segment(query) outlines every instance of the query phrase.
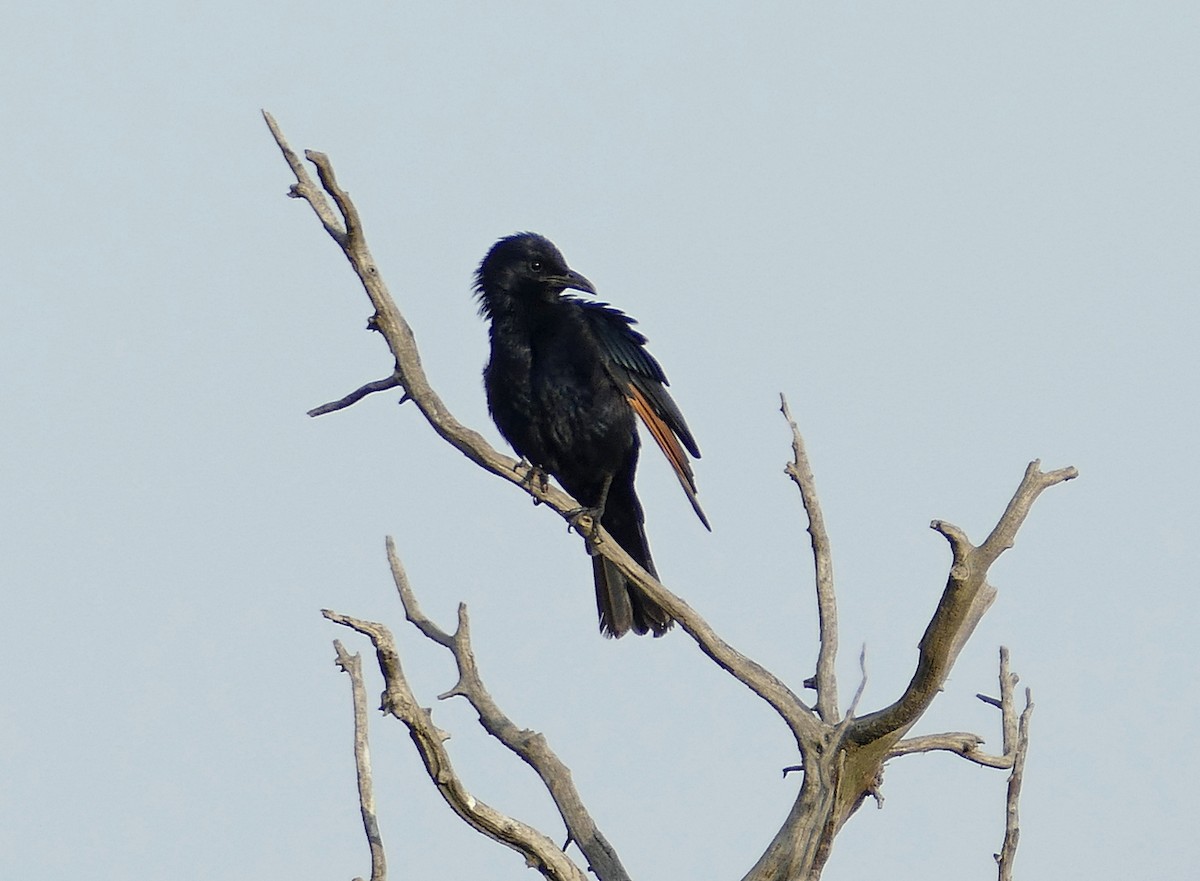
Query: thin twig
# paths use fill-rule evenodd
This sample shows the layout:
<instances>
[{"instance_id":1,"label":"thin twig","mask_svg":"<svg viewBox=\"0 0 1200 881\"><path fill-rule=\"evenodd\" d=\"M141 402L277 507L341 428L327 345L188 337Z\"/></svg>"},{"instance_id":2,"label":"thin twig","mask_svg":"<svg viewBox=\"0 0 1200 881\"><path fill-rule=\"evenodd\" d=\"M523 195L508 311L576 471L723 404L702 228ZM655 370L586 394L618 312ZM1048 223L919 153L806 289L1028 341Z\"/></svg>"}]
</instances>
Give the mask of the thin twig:
<instances>
[{"instance_id":1,"label":"thin twig","mask_svg":"<svg viewBox=\"0 0 1200 881\"><path fill-rule=\"evenodd\" d=\"M368 383L357 389L339 400L327 403L307 411L307 416L316 417L340 410L350 406L370 394L400 387L400 382L397 376L393 375L382 379Z\"/></svg>"},{"instance_id":2,"label":"thin twig","mask_svg":"<svg viewBox=\"0 0 1200 881\"><path fill-rule=\"evenodd\" d=\"M866 665L866 643L861 646L859 658L860 674L860 680L855 693L843 719L836 728L840 733L844 732L855 717L859 704L864 693L868 680L868 675Z\"/></svg>"},{"instance_id":3,"label":"thin twig","mask_svg":"<svg viewBox=\"0 0 1200 881\"><path fill-rule=\"evenodd\" d=\"M425 637L450 650L454 649L454 637L440 628L424 614L412 589L405 570L396 550L394 539L390 535L385 538L386 552L395 585L408 621L414 625Z\"/></svg>"},{"instance_id":4,"label":"thin twig","mask_svg":"<svg viewBox=\"0 0 1200 881\"><path fill-rule=\"evenodd\" d=\"M978 734L967 732L946 732L939 734L918 736L901 740L887 753L889 759L905 755L938 751L945 751L953 753L982 766L999 769L1009 769L1012 765L1011 757L994 755L982 752L978 747L985 742Z\"/></svg>"},{"instance_id":5,"label":"thin twig","mask_svg":"<svg viewBox=\"0 0 1200 881\"><path fill-rule=\"evenodd\" d=\"M999 650L1000 664L999 682L1002 719L1003 750L1005 755L1010 756L1015 753L1019 732L1019 725L1014 698L1014 689L1020 678L1010 670L1010 653L1007 646L1001 646Z\"/></svg>"},{"instance_id":6,"label":"thin twig","mask_svg":"<svg viewBox=\"0 0 1200 881\"><path fill-rule=\"evenodd\" d=\"M1033 705L1030 688L1025 688L1025 706L1019 718L1018 731L1013 756L1013 765L1007 784L1005 834L1001 852L997 856L999 881L1011 881L1013 874L1013 867L1020 836L1019 819L1019 800L1023 777L1023 773L1029 742L1029 728Z\"/></svg>"},{"instance_id":7,"label":"thin twig","mask_svg":"<svg viewBox=\"0 0 1200 881\"><path fill-rule=\"evenodd\" d=\"M838 643L837 605L834 586L832 552L803 438L791 413L785 396L780 394L781 411L792 432L793 461L786 465L785 471L799 488L807 517L815 568L815 577L819 625L819 646L815 679L818 714L824 722L835 725L838 721L838 700L836 670Z\"/></svg>"},{"instance_id":8,"label":"thin twig","mask_svg":"<svg viewBox=\"0 0 1200 881\"><path fill-rule=\"evenodd\" d=\"M339 640L334 640L336 663L351 679L354 720L354 748L359 794L360 810L371 857L371 881L386 881L386 858L376 814L373 792L368 733L367 701L361 666L361 656L356 653L352 655L347 652Z\"/></svg>"},{"instance_id":9,"label":"thin twig","mask_svg":"<svg viewBox=\"0 0 1200 881\"><path fill-rule=\"evenodd\" d=\"M297 180L289 190L288 195L292 198L301 198L308 202L329 234L340 246L345 247L345 230L321 189L316 186L303 163L287 143L277 122L269 112L263 110L262 113L274 139Z\"/></svg>"}]
</instances>

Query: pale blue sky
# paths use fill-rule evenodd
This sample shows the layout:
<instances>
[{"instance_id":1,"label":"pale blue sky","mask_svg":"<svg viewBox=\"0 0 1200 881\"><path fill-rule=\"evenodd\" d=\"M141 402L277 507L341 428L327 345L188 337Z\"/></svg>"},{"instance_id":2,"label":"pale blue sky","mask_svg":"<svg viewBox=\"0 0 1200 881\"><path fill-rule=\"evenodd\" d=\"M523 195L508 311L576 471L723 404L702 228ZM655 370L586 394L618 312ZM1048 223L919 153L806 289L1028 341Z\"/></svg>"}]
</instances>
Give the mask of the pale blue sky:
<instances>
[{"instance_id":1,"label":"pale blue sky","mask_svg":"<svg viewBox=\"0 0 1200 881\"><path fill-rule=\"evenodd\" d=\"M0 132L6 210L0 216L0 498L0 659L0 875L13 878L342 879L368 871L352 780L348 684L333 666L332 638L363 644L319 618L320 607L390 622L401 636L410 675L426 703L454 682L447 659L404 629L383 558L383 535L393 534L426 610L448 626L459 599L469 603L478 654L492 692L518 723L545 732L635 878L740 878L781 823L799 782L778 776L796 758L782 724L680 636L608 643L596 634L589 563L556 516L467 464L391 394L314 422L304 412L390 370L382 342L362 330L370 309L344 260L304 205L284 198L291 178L258 114L271 109L296 147L327 150L361 210L377 260L416 331L430 377L458 417L495 439L479 382L487 341L469 292L472 269L495 238L522 228L546 233L609 300L639 318L705 453L696 472L714 534L703 533L665 466L647 455L639 484L662 577L735 644L795 684L812 673L815 621L800 505L781 467L791 451L776 396L785 391L806 435L834 542L842 615L843 695L854 692L857 647L866 642L870 675L863 710L889 702L911 675L916 643L944 582L948 551L927 522L944 517L982 539L1032 459L1080 467L1081 480L1046 493L992 578L1001 593L919 732L974 728L998 749L997 719L973 694L994 691L996 646L1005 643L1036 700L1018 877L1186 877L1194 872L1197 578L1196 392L1200 218L1200 10L1192 3L551 4L83 3L50 2L7 9L0 39ZM990 878L1002 830L1004 774L938 755L889 765L883 811L865 807L838 839L826 879ZM373 733L380 815L395 877L530 878L518 857L468 831L434 795L399 724L377 719ZM434 713L474 794L560 837L552 809L527 770L480 734L463 704L439 703Z\"/></svg>"}]
</instances>

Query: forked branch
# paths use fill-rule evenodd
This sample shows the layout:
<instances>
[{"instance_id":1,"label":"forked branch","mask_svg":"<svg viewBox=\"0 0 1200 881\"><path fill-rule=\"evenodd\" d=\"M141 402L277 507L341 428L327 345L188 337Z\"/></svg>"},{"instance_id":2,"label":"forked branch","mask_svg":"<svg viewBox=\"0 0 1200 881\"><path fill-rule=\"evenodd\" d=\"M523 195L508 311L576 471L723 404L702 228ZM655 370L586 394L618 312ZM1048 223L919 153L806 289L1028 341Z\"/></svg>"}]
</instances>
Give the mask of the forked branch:
<instances>
[{"instance_id":1,"label":"forked branch","mask_svg":"<svg viewBox=\"0 0 1200 881\"><path fill-rule=\"evenodd\" d=\"M551 749L542 734L517 727L501 710L484 686L471 645L469 621L465 605L459 604L457 630L452 635L438 627L421 610L396 551L393 539L389 536L387 540L387 553L394 581L408 620L427 638L449 651L458 667L458 682L438 698L443 700L455 696L464 697L477 713L482 727L535 771L550 795L567 829L568 842L574 842L584 855L591 870L604 881L628 881L628 876L615 851L593 821L573 783L569 769Z\"/></svg>"},{"instance_id":2,"label":"forked branch","mask_svg":"<svg viewBox=\"0 0 1200 881\"><path fill-rule=\"evenodd\" d=\"M925 711L941 688L961 649L996 596L996 590L986 581L989 568L1004 550L1013 546L1017 534L1035 500L1046 488L1075 478L1079 473L1072 467L1044 473L1036 460L1029 464L1022 480L997 525L982 546L975 548L961 529L944 521L932 521L931 528L942 534L950 544L953 556L950 574L938 606L920 642L917 669L904 694L890 706L861 718L854 724L851 739L863 745L889 736L898 740Z\"/></svg>"},{"instance_id":3,"label":"forked branch","mask_svg":"<svg viewBox=\"0 0 1200 881\"><path fill-rule=\"evenodd\" d=\"M375 647L378 663L385 680L382 710L404 723L432 781L448 805L469 825L482 834L522 854L528 864L553 881L584 881L587 877L551 839L532 827L504 814L471 795L455 771L444 745L447 736L434 725L429 710L419 705L404 675L392 633L383 625L350 617L328 610L321 613L331 621L350 628L368 637Z\"/></svg>"}]
</instances>

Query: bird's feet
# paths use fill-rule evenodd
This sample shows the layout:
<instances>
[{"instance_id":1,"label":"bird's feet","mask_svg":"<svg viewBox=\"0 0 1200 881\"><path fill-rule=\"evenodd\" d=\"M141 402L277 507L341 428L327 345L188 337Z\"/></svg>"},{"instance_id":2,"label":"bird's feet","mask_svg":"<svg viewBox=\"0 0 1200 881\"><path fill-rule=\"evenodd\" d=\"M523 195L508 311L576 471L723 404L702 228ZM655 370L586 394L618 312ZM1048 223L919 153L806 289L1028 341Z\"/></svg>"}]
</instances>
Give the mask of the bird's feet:
<instances>
[{"instance_id":1,"label":"bird's feet","mask_svg":"<svg viewBox=\"0 0 1200 881\"><path fill-rule=\"evenodd\" d=\"M546 471L523 457L514 467L514 471L524 471L520 484L526 490L532 492L539 492L543 494L547 491L549 477ZM540 505L542 500L535 495L533 499L533 505Z\"/></svg>"},{"instance_id":2,"label":"bird's feet","mask_svg":"<svg viewBox=\"0 0 1200 881\"><path fill-rule=\"evenodd\" d=\"M588 507L582 506L569 511L565 514L571 527L589 541L589 550L592 543L598 542L603 512L603 507Z\"/></svg>"}]
</instances>

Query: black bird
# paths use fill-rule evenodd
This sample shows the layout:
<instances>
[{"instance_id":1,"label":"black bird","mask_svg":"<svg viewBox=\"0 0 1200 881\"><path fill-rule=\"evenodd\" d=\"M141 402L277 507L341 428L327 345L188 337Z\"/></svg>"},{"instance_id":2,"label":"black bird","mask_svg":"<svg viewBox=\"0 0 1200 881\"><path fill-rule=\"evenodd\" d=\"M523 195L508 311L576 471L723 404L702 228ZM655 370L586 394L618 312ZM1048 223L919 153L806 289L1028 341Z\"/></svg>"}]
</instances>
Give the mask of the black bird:
<instances>
[{"instance_id":1,"label":"black bird","mask_svg":"<svg viewBox=\"0 0 1200 881\"><path fill-rule=\"evenodd\" d=\"M543 236L525 231L499 240L490 250L477 269L475 288L482 315L490 320L491 357L483 372L489 409L497 427L519 455L540 471L552 475L644 569L657 577L644 530L644 515L633 485L640 444L634 414L641 418L667 457L701 522L711 530L697 500L694 478L687 452L699 459L700 453L679 409L666 390L667 380L660 365L644 348L646 338L632 327L635 321L606 303L584 300L563 292L569 289L595 294L592 283L568 267L560 251ZM618 638L630 630L662 636L672 625L672 618L602 556L592 554L601 632Z\"/></svg>"}]
</instances>

